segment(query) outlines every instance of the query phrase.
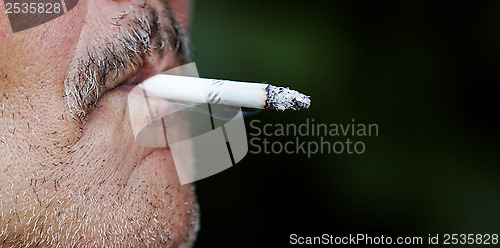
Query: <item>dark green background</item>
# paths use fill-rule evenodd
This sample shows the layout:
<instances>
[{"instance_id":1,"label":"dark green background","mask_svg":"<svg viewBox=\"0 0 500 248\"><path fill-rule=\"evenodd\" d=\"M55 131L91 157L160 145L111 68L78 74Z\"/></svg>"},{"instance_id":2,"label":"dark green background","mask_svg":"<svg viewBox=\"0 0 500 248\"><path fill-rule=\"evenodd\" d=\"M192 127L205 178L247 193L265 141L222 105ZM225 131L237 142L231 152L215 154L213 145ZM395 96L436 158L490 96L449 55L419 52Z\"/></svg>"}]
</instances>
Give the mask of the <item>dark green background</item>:
<instances>
[{"instance_id":1,"label":"dark green background","mask_svg":"<svg viewBox=\"0 0 500 248\"><path fill-rule=\"evenodd\" d=\"M287 86L311 95L312 105L309 110L296 112L265 111L245 118L247 123L256 119L266 123L303 123L307 117L318 123L350 123L352 118L361 123L378 123L379 137L364 138L366 152L361 155L315 155L309 159L303 155L271 154L249 155L234 167L196 183L201 209L201 229L196 247L272 247L289 245L289 234L296 233L303 236L324 234L341 235L362 233L390 236L424 236L439 233L500 233L500 191L498 93L500 66L500 2L414 1L196 1L191 34L194 60L202 77L207 77L260 82L264 81ZM286 137L281 140L291 140L295 137Z\"/></svg>"}]
</instances>

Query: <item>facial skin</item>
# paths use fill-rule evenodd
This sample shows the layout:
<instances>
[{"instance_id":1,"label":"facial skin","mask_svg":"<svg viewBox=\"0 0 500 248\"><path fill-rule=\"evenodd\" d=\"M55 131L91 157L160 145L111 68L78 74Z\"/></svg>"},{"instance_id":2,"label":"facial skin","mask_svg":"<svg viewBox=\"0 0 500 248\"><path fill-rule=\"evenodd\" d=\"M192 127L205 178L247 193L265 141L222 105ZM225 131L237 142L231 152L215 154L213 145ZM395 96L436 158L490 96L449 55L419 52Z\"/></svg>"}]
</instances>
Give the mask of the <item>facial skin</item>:
<instances>
[{"instance_id":1,"label":"facial skin","mask_svg":"<svg viewBox=\"0 0 500 248\"><path fill-rule=\"evenodd\" d=\"M180 185L170 150L166 148L149 148L138 145L134 140L128 114L127 97L130 87L120 84L135 76L129 83L134 83L165 70L185 63L185 39L182 34L186 29L190 3L186 1L142 0L117 1L105 0L80 0L79 4L69 12L58 18L42 25L17 33L12 33L4 6L0 6L0 247L29 247L37 245L41 247L150 247L163 246L167 247L189 246L193 241L197 227L197 206L191 185Z\"/></svg>"}]
</instances>

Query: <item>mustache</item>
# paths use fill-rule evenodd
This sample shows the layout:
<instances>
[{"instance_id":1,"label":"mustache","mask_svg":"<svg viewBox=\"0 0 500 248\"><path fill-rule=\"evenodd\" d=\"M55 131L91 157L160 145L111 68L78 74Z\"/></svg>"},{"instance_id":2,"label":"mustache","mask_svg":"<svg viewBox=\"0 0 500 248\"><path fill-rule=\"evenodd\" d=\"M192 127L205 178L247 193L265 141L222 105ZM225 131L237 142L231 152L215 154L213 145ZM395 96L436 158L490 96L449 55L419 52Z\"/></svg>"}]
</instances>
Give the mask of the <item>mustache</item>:
<instances>
[{"instance_id":1,"label":"mustache","mask_svg":"<svg viewBox=\"0 0 500 248\"><path fill-rule=\"evenodd\" d=\"M78 59L76 70L72 71L65 81L65 96L70 113L79 120L86 117L95 108L100 97L107 91L117 86L114 80L123 75L132 68L134 70L143 66L149 57L157 56L161 59L168 50L174 51L183 64L189 62L188 40L182 29L180 24L167 4L159 11L145 2L135 11L122 13L113 19L112 25L120 27L117 36L104 38L101 44L86 47L86 55Z\"/></svg>"}]
</instances>

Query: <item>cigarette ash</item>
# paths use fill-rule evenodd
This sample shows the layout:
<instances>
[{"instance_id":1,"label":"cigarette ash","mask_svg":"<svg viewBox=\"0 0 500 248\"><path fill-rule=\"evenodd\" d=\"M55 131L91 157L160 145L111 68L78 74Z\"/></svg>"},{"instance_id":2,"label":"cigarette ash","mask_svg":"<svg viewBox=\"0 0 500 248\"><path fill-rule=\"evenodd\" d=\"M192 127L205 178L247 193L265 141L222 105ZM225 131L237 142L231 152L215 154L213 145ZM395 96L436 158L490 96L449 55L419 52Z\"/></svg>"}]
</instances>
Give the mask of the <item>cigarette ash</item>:
<instances>
[{"instance_id":1,"label":"cigarette ash","mask_svg":"<svg viewBox=\"0 0 500 248\"><path fill-rule=\"evenodd\" d=\"M266 89L268 93L268 97L266 101L265 109L273 109L283 111L287 109L298 110L306 108L309 108L311 102L309 97L297 91L289 89L288 87L277 87L270 84Z\"/></svg>"}]
</instances>

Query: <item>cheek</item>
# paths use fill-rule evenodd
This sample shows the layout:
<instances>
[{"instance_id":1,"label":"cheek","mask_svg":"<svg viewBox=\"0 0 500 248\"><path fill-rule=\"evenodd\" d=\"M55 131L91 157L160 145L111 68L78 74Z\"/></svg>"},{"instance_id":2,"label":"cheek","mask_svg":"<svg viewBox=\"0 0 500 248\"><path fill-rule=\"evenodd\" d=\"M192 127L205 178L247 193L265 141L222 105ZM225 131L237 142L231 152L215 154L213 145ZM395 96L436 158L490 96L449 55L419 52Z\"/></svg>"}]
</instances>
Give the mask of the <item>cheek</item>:
<instances>
[{"instance_id":1,"label":"cheek","mask_svg":"<svg viewBox=\"0 0 500 248\"><path fill-rule=\"evenodd\" d=\"M0 92L20 98L15 104L21 109L28 109L22 112L36 112L28 116L40 116L48 121L42 121L41 125L57 126L58 118L63 114L65 102L63 98L64 94L63 83L76 49L86 14L85 4L80 4L72 11L58 18L36 27L21 32L13 33L8 27L8 20L6 16L0 16L0 29L6 31L1 33L0 52L0 72L8 72L8 77L2 78L0 86ZM29 103L24 100L29 99Z\"/></svg>"},{"instance_id":2,"label":"cheek","mask_svg":"<svg viewBox=\"0 0 500 248\"><path fill-rule=\"evenodd\" d=\"M5 31L1 46L5 46L6 50L2 50L1 53L7 53L16 54L16 63L31 64L39 63L46 67L58 64L68 64L74 54L75 48L79 40L83 26L85 25L85 20L87 13L86 1L79 1L82 3L76 6L73 10L55 19L41 25L20 32L14 33L8 28L4 27L9 25L7 17L3 18L0 23Z\"/></svg>"}]
</instances>

